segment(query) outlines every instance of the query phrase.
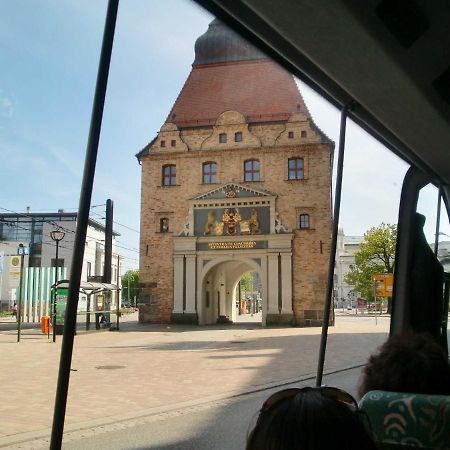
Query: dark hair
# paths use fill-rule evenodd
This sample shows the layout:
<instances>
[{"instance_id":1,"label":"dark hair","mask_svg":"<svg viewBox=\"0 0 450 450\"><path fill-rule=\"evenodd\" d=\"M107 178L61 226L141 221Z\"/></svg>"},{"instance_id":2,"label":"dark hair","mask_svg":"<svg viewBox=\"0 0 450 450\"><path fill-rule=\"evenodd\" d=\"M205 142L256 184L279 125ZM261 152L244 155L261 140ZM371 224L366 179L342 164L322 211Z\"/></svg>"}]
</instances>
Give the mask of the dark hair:
<instances>
[{"instance_id":1,"label":"dark hair","mask_svg":"<svg viewBox=\"0 0 450 450\"><path fill-rule=\"evenodd\" d=\"M440 345L428 334L407 334L391 336L381 347L378 353L371 356L363 372L363 376L358 393L361 397L367 392L373 390L383 390L395 392L449 395L450 391L450 367L446 353Z\"/></svg>"},{"instance_id":2,"label":"dark hair","mask_svg":"<svg viewBox=\"0 0 450 450\"><path fill-rule=\"evenodd\" d=\"M326 397L320 393L319 389L310 388L277 403L272 407L261 411L255 426L248 436L246 450L327 450L331 449L338 450L376 450L375 445L359 419L358 415L347 406L331 398Z\"/></svg>"}]
</instances>

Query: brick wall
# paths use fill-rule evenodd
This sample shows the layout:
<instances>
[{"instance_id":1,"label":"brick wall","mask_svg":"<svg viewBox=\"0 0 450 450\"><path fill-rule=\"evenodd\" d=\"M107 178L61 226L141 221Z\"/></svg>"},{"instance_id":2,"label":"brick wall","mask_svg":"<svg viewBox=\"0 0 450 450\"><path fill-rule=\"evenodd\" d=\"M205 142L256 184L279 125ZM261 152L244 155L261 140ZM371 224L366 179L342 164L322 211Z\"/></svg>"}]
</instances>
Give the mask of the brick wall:
<instances>
[{"instance_id":1,"label":"brick wall","mask_svg":"<svg viewBox=\"0 0 450 450\"><path fill-rule=\"evenodd\" d=\"M272 192L278 195L276 207L282 222L285 226L294 230L293 251L293 307L296 324L304 326L320 324L325 293L331 231L330 188L331 179L330 156L333 149L331 144L322 143L323 139L305 116L294 114L289 121L263 124L247 124L240 114L227 112L227 116L221 115L214 126L178 130L175 125L165 125L147 155L141 157L142 167L140 269L141 297L148 305L140 307L140 321L169 322L173 304L173 277L172 236L178 234L188 220L188 199L231 181ZM251 158L259 159L261 164L261 182L244 183L244 161ZM288 180L288 158L295 156L304 158L305 180ZM208 161L216 161L218 169L217 185L202 184L202 164ZM167 164L175 164L177 169L177 186L162 186L162 167ZM298 229L298 216L302 213L310 214L311 228L307 230ZM162 217L169 218L170 233L160 233L159 222ZM229 138L225 144L219 144L218 133L229 132ZM243 131L243 142L235 143L233 139L235 131ZM174 138L178 141L175 147L167 146ZM291 140L288 136L288 131L295 132ZM166 147L161 147L161 140L166 141ZM301 130L307 135L302 137Z\"/></svg>"}]
</instances>

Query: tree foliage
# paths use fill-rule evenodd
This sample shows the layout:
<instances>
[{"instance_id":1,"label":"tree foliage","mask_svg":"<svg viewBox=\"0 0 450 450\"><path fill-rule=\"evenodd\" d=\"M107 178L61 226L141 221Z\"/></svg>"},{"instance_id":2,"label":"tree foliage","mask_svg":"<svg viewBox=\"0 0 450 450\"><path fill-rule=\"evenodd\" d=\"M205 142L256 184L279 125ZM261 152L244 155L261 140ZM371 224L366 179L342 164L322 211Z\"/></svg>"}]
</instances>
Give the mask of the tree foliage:
<instances>
[{"instance_id":1,"label":"tree foliage","mask_svg":"<svg viewBox=\"0 0 450 450\"><path fill-rule=\"evenodd\" d=\"M241 292L250 292L252 291L253 283L253 277L251 272L247 272L242 276L240 280L241 288Z\"/></svg>"},{"instance_id":2,"label":"tree foliage","mask_svg":"<svg viewBox=\"0 0 450 450\"><path fill-rule=\"evenodd\" d=\"M122 299L133 300L135 296L138 297L139 287L139 270L128 270L122 277L121 282L122 280Z\"/></svg>"},{"instance_id":3,"label":"tree foliage","mask_svg":"<svg viewBox=\"0 0 450 450\"><path fill-rule=\"evenodd\" d=\"M374 227L365 233L363 242L361 243L359 251L355 255L355 265L345 277L345 281L350 285L354 285L357 291L361 293L364 298L369 299L373 299L371 276L378 273L393 273L394 267L397 232L397 226L394 224L387 224L383 223L377 227Z\"/></svg>"}]
</instances>

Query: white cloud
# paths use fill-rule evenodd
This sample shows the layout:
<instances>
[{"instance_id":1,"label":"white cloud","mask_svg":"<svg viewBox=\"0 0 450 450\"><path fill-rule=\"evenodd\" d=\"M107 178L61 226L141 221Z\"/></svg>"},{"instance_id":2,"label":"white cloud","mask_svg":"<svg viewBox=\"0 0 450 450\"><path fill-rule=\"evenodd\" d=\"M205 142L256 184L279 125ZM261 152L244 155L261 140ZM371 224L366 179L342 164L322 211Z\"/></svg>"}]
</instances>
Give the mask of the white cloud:
<instances>
[{"instance_id":1,"label":"white cloud","mask_svg":"<svg viewBox=\"0 0 450 450\"><path fill-rule=\"evenodd\" d=\"M0 89L0 116L3 118L9 119L13 117L14 111L17 104L17 100L14 94L5 92Z\"/></svg>"}]
</instances>

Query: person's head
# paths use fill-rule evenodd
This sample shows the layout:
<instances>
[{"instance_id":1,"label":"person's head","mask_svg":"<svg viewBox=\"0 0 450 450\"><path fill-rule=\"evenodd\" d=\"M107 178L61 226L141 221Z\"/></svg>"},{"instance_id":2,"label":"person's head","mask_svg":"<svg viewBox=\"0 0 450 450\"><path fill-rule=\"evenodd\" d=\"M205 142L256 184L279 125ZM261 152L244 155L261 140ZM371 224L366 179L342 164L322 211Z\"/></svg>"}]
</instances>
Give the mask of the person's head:
<instances>
[{"instance_id":1,"label":"person's head","mask_svg":"<svg viewBox=\"0 0 450 450\"><path fill-rule=\"evenodd\" d=\"M360 397L372 390L382 390L409 393L450 395L450 367L447 356L443 349L429 334L403 334L391 336L381 347L378 352L370 357L364 370L359 392Z\"/></svg>"},{"instance_id":2,"label":"person's head","mask_svg":"<svg viewBox=\"0 0 450 450\"><path fill-rule=\"evenodd\" d=\"M332 448L336 450L357 450L364 449L371 450L376 448L374 444L357 415L357 403L350 394L335 388L323 387L321 388L293 388L280 391L269 397L264 403L260 411L256 424L248 436L246 450L328 450Z\"/></svg>"}]
</instances>

